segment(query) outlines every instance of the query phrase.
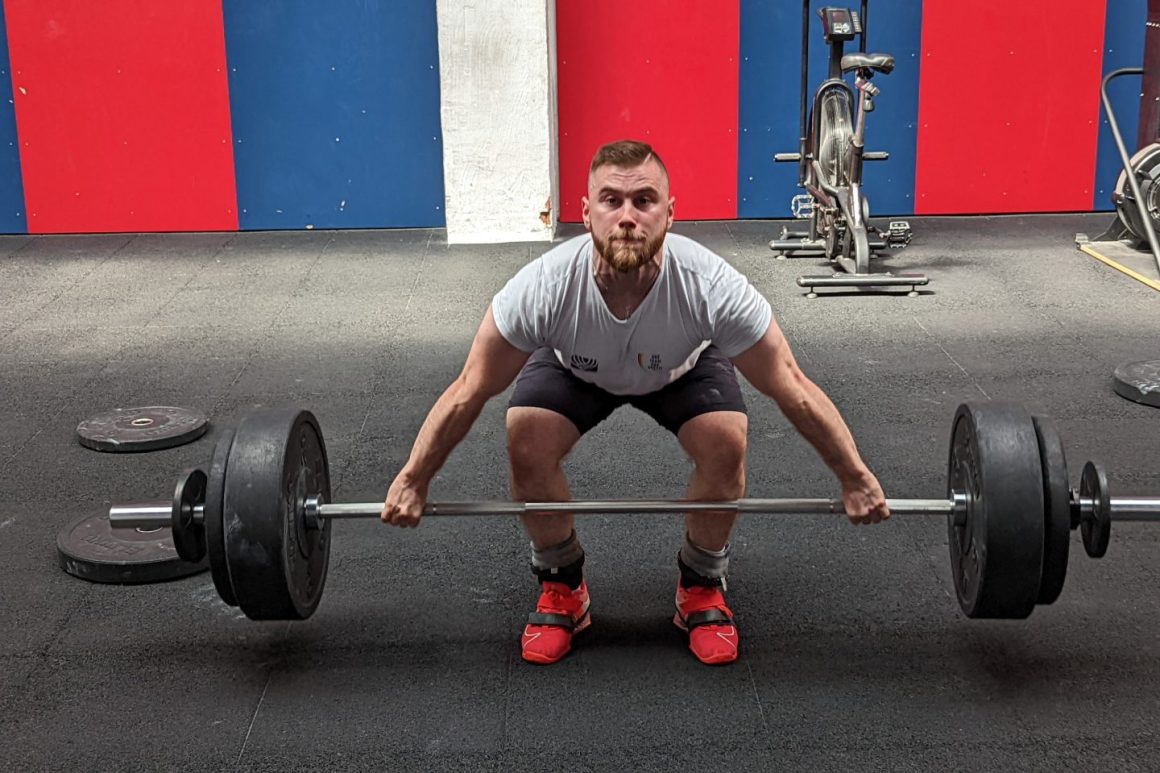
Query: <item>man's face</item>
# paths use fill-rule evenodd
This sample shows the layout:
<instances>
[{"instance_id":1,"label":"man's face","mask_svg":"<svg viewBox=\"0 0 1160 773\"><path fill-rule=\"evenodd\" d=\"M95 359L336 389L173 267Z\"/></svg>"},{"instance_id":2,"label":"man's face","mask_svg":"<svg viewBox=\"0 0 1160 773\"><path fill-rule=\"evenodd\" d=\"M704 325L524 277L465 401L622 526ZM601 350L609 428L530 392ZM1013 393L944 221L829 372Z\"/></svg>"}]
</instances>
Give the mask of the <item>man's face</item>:
<instances>
[{"instance_id":1,"label":"man's face","mask_svg":"<svg viewBox=\"0 0 1160 773\"><path fill-rule=\"evenodd\" d=\"M626 273L648 263L661 248L666 233L672 225L675 200L669 196L668 182L658 163L650 158L643 164L630 168L607 165L597 168L588 180L588 195L581 200L585 227L591 232L597 252L617 270Z\"/></svg>"}]
</instances>

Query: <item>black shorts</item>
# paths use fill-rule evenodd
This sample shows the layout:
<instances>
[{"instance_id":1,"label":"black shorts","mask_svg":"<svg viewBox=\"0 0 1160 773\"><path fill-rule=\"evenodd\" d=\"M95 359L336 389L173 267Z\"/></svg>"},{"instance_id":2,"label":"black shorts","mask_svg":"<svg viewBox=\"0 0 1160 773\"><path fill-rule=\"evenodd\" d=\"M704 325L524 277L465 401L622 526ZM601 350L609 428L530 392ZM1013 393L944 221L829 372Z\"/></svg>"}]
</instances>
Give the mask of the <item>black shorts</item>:
<instances>
[{"instance_id":1,"label":"black shorts","mask_svg":"<svg viewBox=\"0 0 1160 773\"><path fill-rule=\"evenodd\" d=\"M572 421L582 435L608 417L618 407L627 403L643 411L675 435L685 422L701 414L717 411L747 412L732 362L713 346L709 346L701 355L693 368L676 380L654 392L642 395L615 395L578 378L562 365L551 348L540 348L534 352L519 374L508 407L534 407L548 409L560 414Z\"/></svg>"}]
</instances>

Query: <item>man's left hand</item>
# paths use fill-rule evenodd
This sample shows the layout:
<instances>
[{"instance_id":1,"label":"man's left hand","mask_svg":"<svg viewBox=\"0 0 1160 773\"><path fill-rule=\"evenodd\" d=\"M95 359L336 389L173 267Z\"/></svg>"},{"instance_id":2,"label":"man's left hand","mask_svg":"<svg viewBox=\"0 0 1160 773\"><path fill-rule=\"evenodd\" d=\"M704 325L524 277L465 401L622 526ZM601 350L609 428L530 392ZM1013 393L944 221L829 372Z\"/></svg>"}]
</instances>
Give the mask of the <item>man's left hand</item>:
<instances>
[{"instance_id":1,"label":"man's left hand","mask_svg":"<svg viewBox=\"0 0 1160 773\"><path fill-rule=\"evenodd\" d=\"M849 519L854 525L875 524L890 518L890 513L883 490L875 477L871 474L854 485L844 485L842 495L843 502Z\"/></svg>"}]
</instances>

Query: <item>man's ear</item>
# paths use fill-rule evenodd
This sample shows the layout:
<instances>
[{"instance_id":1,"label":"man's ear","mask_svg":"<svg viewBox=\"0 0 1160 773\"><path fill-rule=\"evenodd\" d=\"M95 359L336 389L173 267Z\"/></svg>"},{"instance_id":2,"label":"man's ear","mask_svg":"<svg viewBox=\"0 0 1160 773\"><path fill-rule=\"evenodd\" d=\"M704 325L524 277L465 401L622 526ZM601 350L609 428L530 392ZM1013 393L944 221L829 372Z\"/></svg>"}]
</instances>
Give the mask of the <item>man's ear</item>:
<instances>
[{"instance_id":1,"label":"man's ear","mask_svg":"<svg viewBox=\"0 0 1160 773\"><path fill-rule=\"evenodd\" d=\"M669 196L668 204L667 225L667 229L671 229L674 221L676 197Z\"/></svg>"},{"instance_id":2,"label":"man's ear","mask_svg":"<svg viewBox=\"0 0 1160 773\"><path fill-rule=\"evenodd\" d=\"M590 208L587 196L583 196L581 200L582 208L582 217L585 228L590 231L591 230L590 219Z\"/></svg>"}]
</instances>

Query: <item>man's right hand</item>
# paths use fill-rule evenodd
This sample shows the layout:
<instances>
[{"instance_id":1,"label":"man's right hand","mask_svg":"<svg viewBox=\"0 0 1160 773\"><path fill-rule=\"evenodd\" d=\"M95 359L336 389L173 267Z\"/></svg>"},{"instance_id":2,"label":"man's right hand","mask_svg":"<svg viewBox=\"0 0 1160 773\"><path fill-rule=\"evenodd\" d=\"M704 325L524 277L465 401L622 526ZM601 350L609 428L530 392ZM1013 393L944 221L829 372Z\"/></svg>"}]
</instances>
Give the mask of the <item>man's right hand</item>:
<instances>
[{"instance_id":1,"label":"man's right hand","mask_svg":"<svg viewBox=\"0 0 1160 773\"><path fill-rule=\"evenodd\" d=\"M400 527L413 528L418 526L426 505L427 487L418 485L407 481L401 472L389 488L380 518L384 523Z\"/></svg>"},{"instance_id":2,"label":"man's right hand","mask_svg":"<svg viewBox=\"0 0 1160 773\"><path fill-rule=\"evenodd\" d=\"M380 517L383 522L391 525L412 528L418 526L425 508L429 484L458 443L462 440L480 414L486 402L510 386L530 355L506 341L495 324L492 310L489 306L471 347L462 372L440 396L429 412L418 432L409 457L388 491Z\"/></svg>"}]
</instances>

